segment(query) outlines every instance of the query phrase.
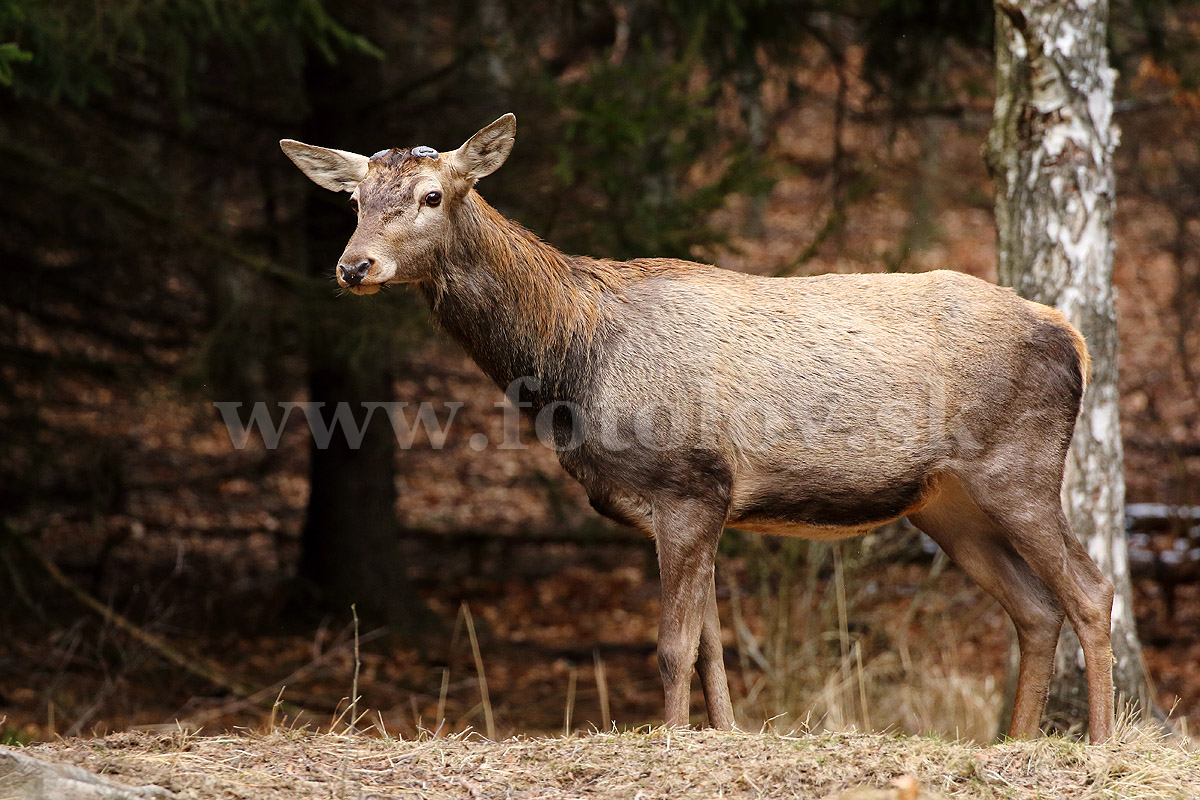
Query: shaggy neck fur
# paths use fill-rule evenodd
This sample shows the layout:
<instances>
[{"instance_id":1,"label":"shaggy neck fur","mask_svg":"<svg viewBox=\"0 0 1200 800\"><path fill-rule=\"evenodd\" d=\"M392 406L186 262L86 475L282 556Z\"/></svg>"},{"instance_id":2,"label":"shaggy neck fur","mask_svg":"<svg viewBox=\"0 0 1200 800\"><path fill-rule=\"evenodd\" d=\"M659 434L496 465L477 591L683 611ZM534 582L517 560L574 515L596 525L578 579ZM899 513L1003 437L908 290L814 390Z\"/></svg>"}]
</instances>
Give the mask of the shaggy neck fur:
<instances>
[{"instance_id":1,"label":"shaggy neck fur","mask_svg":"<svg viewBox=\"0 0 1200 800\"><path fill-rule=\"evenodd\" d=\"M430 279L423 287L436 321L459 341L484 371L503 389L522 376L536 378L541 384L533 395L544 403L576 396L598 355L595 345L607 322L608 300L632 281L662 270L665 264L655 260L620 263L581 256L567 256L494 210L472 189L455 210L454 237L447 242Z\"/></svg>"}]
</instances>

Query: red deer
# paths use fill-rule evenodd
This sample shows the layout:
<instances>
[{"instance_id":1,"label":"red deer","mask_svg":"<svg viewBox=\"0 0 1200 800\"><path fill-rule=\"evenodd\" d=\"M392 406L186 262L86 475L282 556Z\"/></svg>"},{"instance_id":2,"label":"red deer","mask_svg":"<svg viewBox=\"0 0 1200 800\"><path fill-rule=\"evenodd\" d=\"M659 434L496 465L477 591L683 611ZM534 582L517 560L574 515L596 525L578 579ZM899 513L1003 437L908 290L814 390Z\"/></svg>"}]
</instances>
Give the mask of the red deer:
<instances>
[{"instance_id":1,"label":"red deer","mask_svg":"<svg viewBox=\"0 0 1200 800\"><path fill-rule=\"evenodd\" d=\"M676 259L609 260L565 255L489 207L473 186L502 165L514 145L515 117L509 113L478 132L456 150L390 149L370 157L283 140L280 147L309 178L326 189L348 192L359 222L336 268L338 285L363 296L392 284L413 284L427 299L433 317L500 387L522 386L529 410L551 409L553 436L563 468L583 485L597 511L654 537L663 585L658 650L668 726L688 725L692 668L700 675L711 725L726 730L735 725L724 665L714 581L716 547L725 527L828 541L858 535L905 516L1002 604L1016 627L1022 660L1009 736L1028 737L1038 733L1064 614L1078 633L1086 657L1091 741L1108 740L1113 729L1110 621L1113 589L1068 527L1059 496L1065 459L1090 367L1085 341L1059 312L965 274L951 272L767 278Z\"/></svg>"}]
</instances>

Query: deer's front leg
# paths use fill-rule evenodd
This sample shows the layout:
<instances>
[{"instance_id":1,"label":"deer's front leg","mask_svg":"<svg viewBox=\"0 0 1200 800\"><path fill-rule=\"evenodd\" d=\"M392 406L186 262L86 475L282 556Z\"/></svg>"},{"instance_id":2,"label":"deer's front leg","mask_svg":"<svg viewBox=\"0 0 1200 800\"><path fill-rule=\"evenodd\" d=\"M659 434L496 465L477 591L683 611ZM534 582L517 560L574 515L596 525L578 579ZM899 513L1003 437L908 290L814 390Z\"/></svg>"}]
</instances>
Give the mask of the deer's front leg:
<instances>
[{"instance_id":1,"label":"deer's front leg","mask_svg":"<svg viewBox=\"0 0 1200 800\"><path fill-rule=\"evenodd\" d=\"M691 676L697 657L700 638L713 585L713 571L717 546L725 520L724 512L700 501L674 499L654 504L654 530L662 587L662 608L658 641L658 657L666 698L665 722L669 726L686 727L689 723Z\"/></svg>"}]
</instances>

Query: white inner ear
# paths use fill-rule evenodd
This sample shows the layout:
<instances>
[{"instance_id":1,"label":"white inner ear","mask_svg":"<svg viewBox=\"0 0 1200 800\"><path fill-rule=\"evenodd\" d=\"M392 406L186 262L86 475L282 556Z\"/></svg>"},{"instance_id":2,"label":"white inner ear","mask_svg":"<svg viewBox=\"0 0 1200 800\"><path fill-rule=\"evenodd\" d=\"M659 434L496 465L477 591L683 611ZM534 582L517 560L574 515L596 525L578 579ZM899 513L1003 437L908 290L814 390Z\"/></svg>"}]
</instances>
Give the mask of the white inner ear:
<instances>
[{"instance_id":1,"label":"white inner ear","mask_svg":"<svg viewBox=\"0 0 1200 800\"><path fill-rule=\"evenodd\" d=\"M366 176L368 167L368 159L364 156L346 151L318 147L291 140L281 140L280 145L285 153L305 175L322 187L334 191L353 191Z\"/></svg>"}]
</instances>

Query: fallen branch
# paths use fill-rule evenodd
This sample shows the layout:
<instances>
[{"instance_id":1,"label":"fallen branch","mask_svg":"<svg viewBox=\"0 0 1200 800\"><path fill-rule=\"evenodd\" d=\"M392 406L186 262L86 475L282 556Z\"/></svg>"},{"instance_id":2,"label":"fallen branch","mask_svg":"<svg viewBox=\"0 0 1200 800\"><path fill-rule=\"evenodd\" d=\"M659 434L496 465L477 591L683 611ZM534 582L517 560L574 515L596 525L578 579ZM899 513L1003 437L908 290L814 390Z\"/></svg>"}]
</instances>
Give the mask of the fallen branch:
<instances>
[{"instance_id":1,"label":"fallen branch","mask_svg":"<svg viewBox=\"0 0 1200 800\"><path fill-rule=\"evenodd\" d=\"M143 629L118 612L97 599L65 575L57 565L28 544L20 536L14 539L23 553L39 564L52 580L83 605L138 642L189 673L242 697L252 696L255 691L235 679L220 667L201 658L188 656L161 638Z\"/></svg>"},{"instance_id":2,"label":"fallen branch","mask_svg":"<svg viewBox=\"0 0 1200 800\"><path fill-rule=\"evenodd\" d=\"M193 720L201 725L242 704L257 705L275 710L282 710L294 716L304 711L302 707L280 701L279 696L284 688L327 661L350 643L345 642L331 648L319 657L300 667L282 679L260 689L253 689L239 681L215 663L183 653L158 636L148 632L93 596L65 575L57 565L19 538L13 538L21 550L41 566L51 579L79 602L140 643L186 671L228 691L238 697L237 701L200 715ZM355 646L380 638L387 632L387 628L378 628L356 638Z\"/></svg>"}]
</instances>

